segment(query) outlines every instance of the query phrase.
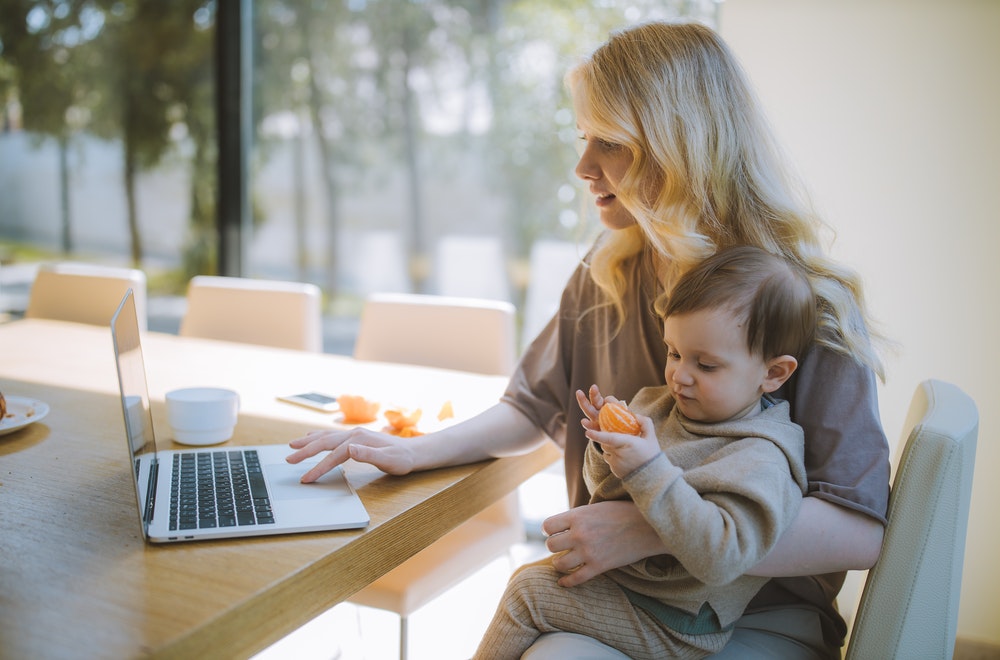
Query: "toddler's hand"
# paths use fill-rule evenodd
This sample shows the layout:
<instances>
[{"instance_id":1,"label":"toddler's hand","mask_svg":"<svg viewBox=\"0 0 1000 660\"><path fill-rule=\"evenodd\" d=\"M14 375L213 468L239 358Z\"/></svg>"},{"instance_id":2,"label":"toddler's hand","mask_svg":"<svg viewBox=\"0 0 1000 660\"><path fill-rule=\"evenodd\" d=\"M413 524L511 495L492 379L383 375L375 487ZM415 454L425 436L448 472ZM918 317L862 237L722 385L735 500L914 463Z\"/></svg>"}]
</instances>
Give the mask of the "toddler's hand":
<instances>
[{"instance_id":1,"label":"toddler's hand","mask_svg":"<svg viewBox=\"0 0 1000 660\"><path fill-rule=\"evenodd\" d=\"M603 450L604 457L615 476L623 479L640 467L659 454L661 450L655 432L652 420L648 417L641 415L635 415L641 427L641 435L634 435L622 433L605 432L595 428L588 428L585 434L587 438L599 444Z\"/></svg>"},{"instance_id":2,"label":"toddler's hand","mask_svg":"<svg viewBox=\"0 0 1000 660\"><path fill-rule=\"evenodd\" d=\"M576 395L577 400L580 407L585 416L582 422L583 427L588 430L600 430L598 419L601 407L604 405L605 400L596 384L589 387L589 395L584 393L582 390L577 390Z\"/></svg>"}]
</instances>

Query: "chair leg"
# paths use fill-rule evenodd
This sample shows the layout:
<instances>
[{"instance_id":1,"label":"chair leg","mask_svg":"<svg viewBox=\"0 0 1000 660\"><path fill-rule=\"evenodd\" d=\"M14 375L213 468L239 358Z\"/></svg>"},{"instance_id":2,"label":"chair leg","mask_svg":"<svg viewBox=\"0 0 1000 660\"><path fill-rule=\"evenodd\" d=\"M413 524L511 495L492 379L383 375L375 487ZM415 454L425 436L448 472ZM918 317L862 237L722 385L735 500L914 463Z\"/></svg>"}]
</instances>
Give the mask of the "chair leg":
<instances>
[{"instance_id":1,"label":"chair leg","mask_svg":"<svg viewBox=\"0 0 1000 660\"><path fill-rule=\"evenodd\" d=\"M399 654L400 660L408 660L408 617L404 616L400 616L400 650Z\"/></svg>"}]
</instances>

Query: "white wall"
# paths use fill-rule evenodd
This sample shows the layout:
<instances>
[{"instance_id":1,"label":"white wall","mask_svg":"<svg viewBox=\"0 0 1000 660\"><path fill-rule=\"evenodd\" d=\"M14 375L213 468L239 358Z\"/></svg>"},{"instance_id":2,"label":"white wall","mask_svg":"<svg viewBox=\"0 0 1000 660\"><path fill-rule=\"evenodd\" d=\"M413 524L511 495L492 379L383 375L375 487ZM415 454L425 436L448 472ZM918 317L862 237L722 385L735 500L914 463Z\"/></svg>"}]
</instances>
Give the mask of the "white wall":
<instances>
[{"instance_id":1,"label":"white wall","mask_svg":"<svg viewBox=\"0 0 1000 660\"><path fill-rule=\"evenodd\" d=\"M919 381L932 377L954 382L970 393L979 405L981 421L959 624L959 636L1000 644L1000 570L993 554L1000 543L1000 519L995 508L1000 499L1000 447L995 438L999 429L1000 353L996 328L1000 327L1000 37L1000 3L990 0L730 0L723 5L721 31L750 74L780 138L806 180L818 208L839 233L832 252L863 272L873 312L901 348L888 360L889 376L881 395L881 410L890 441L896 443L911 394Z\"/></svg>"}]
</instances>

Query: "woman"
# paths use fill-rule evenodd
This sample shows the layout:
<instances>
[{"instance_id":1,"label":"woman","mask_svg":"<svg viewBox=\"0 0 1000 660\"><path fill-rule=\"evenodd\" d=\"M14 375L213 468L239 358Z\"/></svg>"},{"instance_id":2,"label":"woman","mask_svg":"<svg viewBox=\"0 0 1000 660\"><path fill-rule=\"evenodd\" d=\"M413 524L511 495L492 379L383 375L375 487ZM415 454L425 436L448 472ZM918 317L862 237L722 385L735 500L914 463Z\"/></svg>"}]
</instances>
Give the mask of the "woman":
<instances>
[{"instance_id":1,"label":"woman","mask_svg":"<svg viewBox=\"0 0 1000 660\"><path fill-rule=\"evenodd\" d=\"M755 245L794 261L807 272L819 300L819 338L791 380L776 395L791 402L792 419L805 429L808 492L795 522L753 574L772 578L750 605L726 651L736 657L826 657L838 657L845 629L833 603L847 569L868 569L879 556L888 495L888 448L878 415L875 379L882 367L872 344L858 277L827 259L820 245L820 224L795 196L753 94L735 58L714 31L696 24L651 23L620 31L567 76L585 148L575 171L595 196L604 232L568 283L557 314L526 351L501 402L475 418L442 431L405 441L365 430L316 432L292 442L291 463L330 449L330 455L302 478L307 482L350 457L396 474L528 451L549 436L564 448L571 510L546 520L544 527L565 587L577 586L602 572L665 552L661 541L630 501L591 504L580 474L586 441L574 393L596 383L601 391L629 401L642 386L663 384L665 353L655 308L662 305L680 274L721 247Z\"/></svg>"}]
</instances>

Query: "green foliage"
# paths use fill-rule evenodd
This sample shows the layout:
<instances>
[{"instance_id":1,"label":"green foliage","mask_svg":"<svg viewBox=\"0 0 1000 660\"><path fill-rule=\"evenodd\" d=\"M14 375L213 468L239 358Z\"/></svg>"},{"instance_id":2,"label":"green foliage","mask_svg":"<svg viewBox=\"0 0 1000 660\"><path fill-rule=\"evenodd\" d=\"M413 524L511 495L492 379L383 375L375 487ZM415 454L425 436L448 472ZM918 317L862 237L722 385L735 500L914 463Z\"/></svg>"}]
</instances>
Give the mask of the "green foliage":
<instances>
[{"instance_id":1,"label":"green foliage","mask_svg":"<svg viewBox=\"0 0 1000 660\"><path fill-rule=\"evenodd\" d=\"M38 136L65 139L82 132L122 143L124 168L122 185L128 202L132 260L139 265L144 254L135 201L135 181L139 172L156 167L169 154L180 151L186 137L193 141L192 185L197 188L214 179L214 83L211 70L214 36L211 26L212 2L205 0L74 0L50 1L4 0L0 5L0 40L4 66L1 80L15 79L17 98L22 107L23 127ZM214 217L214 203L192 205L192 224L196 231ZM206 196L205 191L194 190L191 197L202 201Z\"/></svg>"}]
</instances>

